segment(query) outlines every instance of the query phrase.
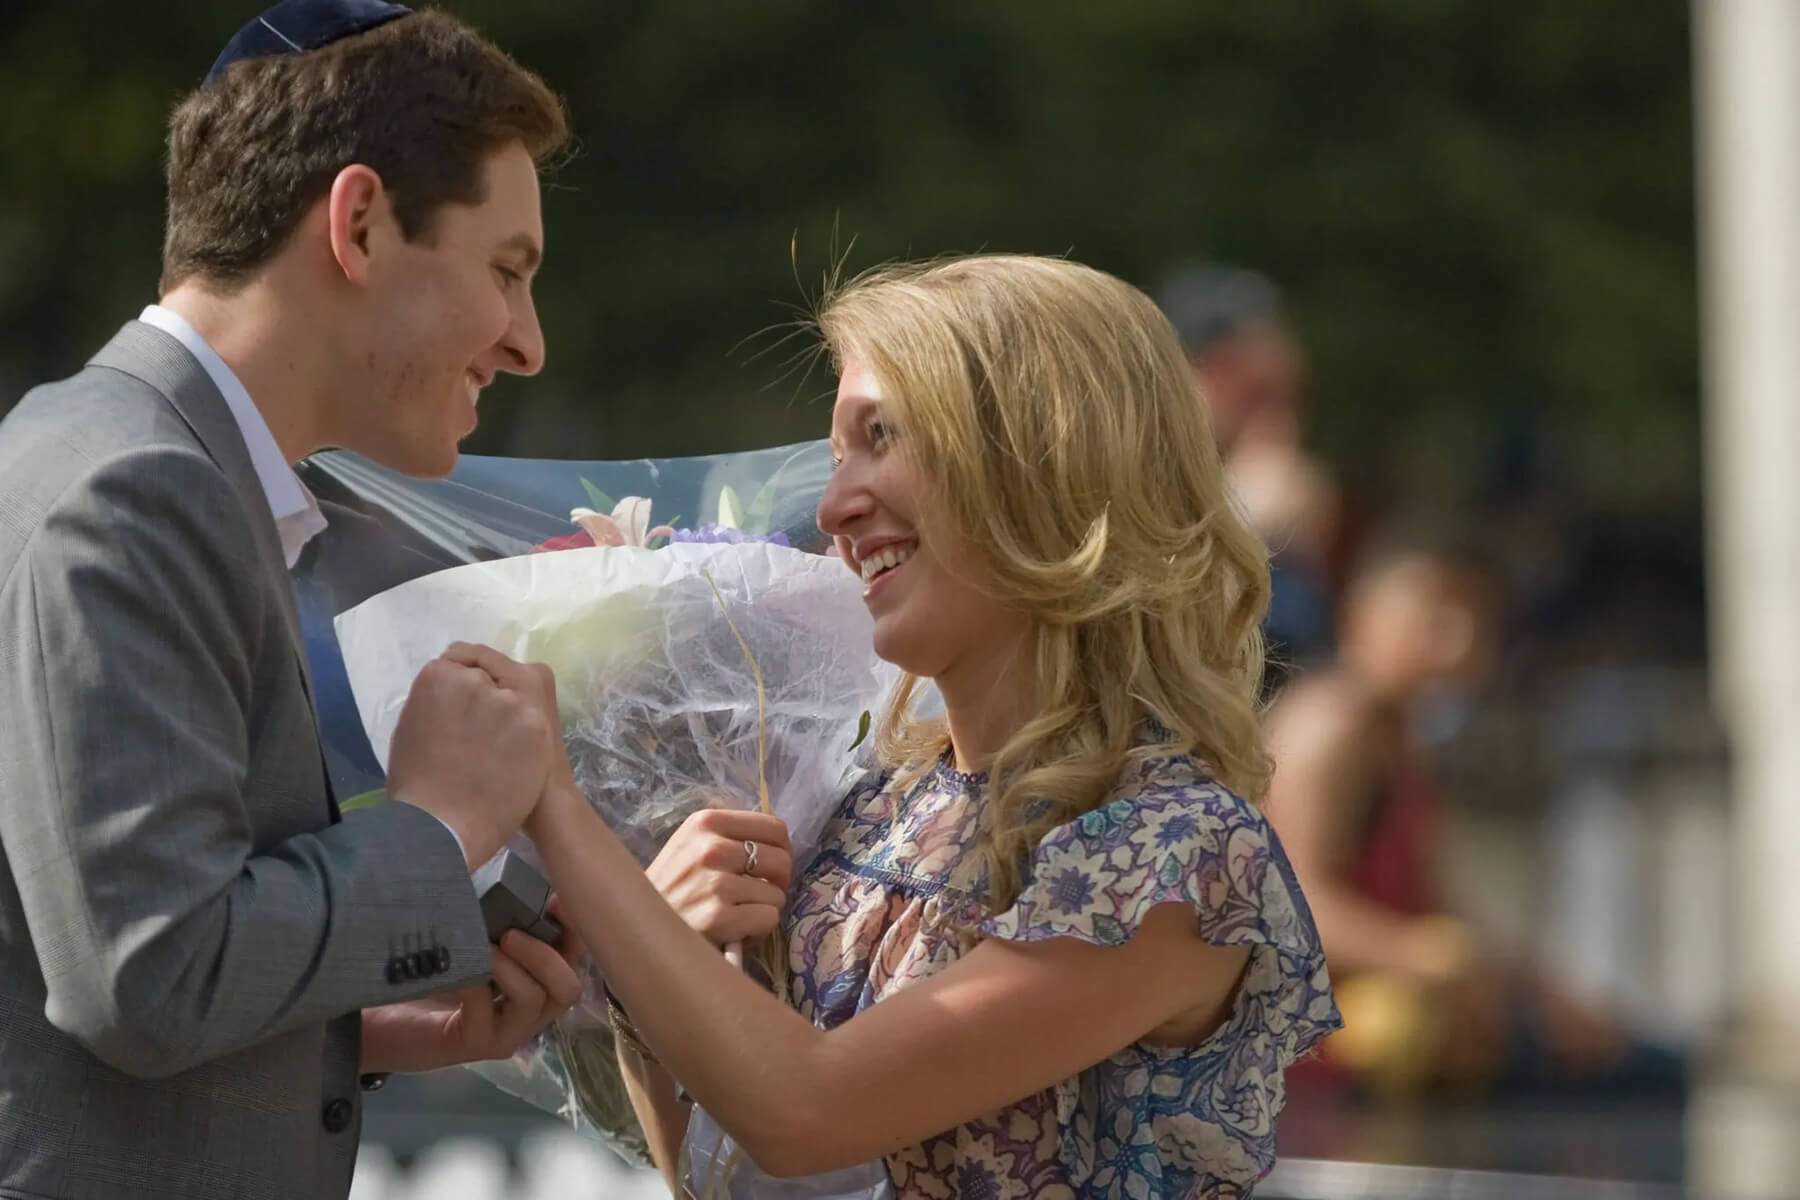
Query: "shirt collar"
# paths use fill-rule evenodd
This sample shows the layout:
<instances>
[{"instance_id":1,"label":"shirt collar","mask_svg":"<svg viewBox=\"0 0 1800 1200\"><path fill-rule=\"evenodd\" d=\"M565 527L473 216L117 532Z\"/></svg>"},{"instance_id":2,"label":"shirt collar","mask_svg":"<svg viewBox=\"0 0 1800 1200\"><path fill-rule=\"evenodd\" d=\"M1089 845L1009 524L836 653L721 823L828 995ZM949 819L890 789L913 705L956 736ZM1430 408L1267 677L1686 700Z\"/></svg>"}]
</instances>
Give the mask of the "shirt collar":
<instances>
[{"instance_id":1,"label":"shirt collar","mask_svg":"<svg viewBox=\"0 0 1800 1200\"><path fill-rule=\"evenodd\" d=\"M176 338L198 361L225 400L242 437L279 534L288 567L295 565L306 544L327 526L315 497L302 483L285 458L267 424L241 381L211 346L181 315L154 303L144 309L139 319Z\"/></svg>"}]
</instances>

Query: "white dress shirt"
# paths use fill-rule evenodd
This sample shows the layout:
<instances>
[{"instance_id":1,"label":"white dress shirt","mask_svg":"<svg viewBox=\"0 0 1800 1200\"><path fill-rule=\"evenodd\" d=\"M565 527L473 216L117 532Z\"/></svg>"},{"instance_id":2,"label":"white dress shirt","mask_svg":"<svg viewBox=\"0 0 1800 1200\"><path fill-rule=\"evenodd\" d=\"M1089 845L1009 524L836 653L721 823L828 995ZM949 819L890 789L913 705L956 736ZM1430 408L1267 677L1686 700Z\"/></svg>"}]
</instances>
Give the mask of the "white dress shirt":
<instances>
[{"instance_id":1,"label":"white dress shirt","mask_svg":"<svg viewBox=\"0 0 1800 1200\"><path fill-rule=\"evenodd\" d=\"M266 422L239 378L199 333L181 315L153 303L144 310L139 319L176 338L195 357L224 398L239 429L276 526L288 568L293 568L306 544L326 528L326 521L314 497L303 485L284 456Z\"/></svg>"},{"instance_id":2,"label":"white dress shirt","mask_svg":"<svg viewBox=\"0 0 1800 1200\"><path fill-rule=\"evenodd\" d=\"M176 338L197 360L226 401L238 427L277 529L287 566L292 569L307 544L326 528L327 522L316 500L287 462L267 424L240 380L213 348L181 315L154 303L143 310L138 319ZM466 848L455 830L438 818L454 839L466 858Z\"/></svg>"}]
</instances>

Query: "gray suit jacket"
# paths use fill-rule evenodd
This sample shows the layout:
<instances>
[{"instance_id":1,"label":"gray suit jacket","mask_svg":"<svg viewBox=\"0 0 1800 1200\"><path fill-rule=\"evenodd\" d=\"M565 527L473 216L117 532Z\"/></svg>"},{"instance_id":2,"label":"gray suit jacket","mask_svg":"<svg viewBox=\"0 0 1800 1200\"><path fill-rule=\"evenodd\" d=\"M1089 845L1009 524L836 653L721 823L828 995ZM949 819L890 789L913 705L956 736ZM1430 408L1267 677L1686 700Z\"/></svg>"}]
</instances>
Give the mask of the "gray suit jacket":
<instances>
[{"instance_id":1,"label":"gray suit jacket","mask_svg":"<svg viewBox=\"0 0 1800 1200\"><path fill-rule=\"evenodd\" d=\"M406 804L385 804L333 823L291 590L273 521L231 412L203 369L173 337L133 321L77 376L30 392L0 426L0 1197L323 1198L347 1193L360 1127L360 1009L474 983L487 975L489 947L455 839L431 816Z\"/></svg>"}]
</instances>

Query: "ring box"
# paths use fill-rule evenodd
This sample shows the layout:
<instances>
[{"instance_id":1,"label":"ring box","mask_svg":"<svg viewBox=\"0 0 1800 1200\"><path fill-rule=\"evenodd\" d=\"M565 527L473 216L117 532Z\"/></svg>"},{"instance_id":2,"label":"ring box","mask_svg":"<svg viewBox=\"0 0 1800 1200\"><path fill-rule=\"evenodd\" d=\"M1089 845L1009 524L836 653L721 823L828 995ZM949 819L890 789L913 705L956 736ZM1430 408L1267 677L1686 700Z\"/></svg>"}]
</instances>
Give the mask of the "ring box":
<instances>
[{"instance_id":1,"label":"ring box","mask_svg":"<svg viewBox=\"0 0 1800 1200\"><path fill-rule=\"evenodd\" d=\"M491 942L498 943L507 931L517 929L550 944L558 942L563 934L562 925L546 912L552 895L549 883L535 867L510 849L503 851L476 871L472 878L487 934Z\"/></svg>"}]
</instances>

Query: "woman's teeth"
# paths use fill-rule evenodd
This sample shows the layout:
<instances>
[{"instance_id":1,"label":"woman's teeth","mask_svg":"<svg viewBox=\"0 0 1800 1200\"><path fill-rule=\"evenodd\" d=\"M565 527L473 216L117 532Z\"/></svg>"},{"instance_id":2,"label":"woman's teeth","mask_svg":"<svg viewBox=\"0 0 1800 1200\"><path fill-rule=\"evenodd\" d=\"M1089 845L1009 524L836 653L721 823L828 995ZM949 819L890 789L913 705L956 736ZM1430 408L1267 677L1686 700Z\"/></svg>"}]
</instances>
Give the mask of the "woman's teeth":
<instances>
[{"instance_id":1,"label":"woman's teeth","mask_svg":"<svg viewBox=\"0 0 1800 1200\"><path fill-rule=\"evenodd\" d=\"M894 547L886 548L861 561L861 574L865 584L872 582L878 575L903 563L911 557L915 550L914 546Z\"/></svg>"}]
</instances>

